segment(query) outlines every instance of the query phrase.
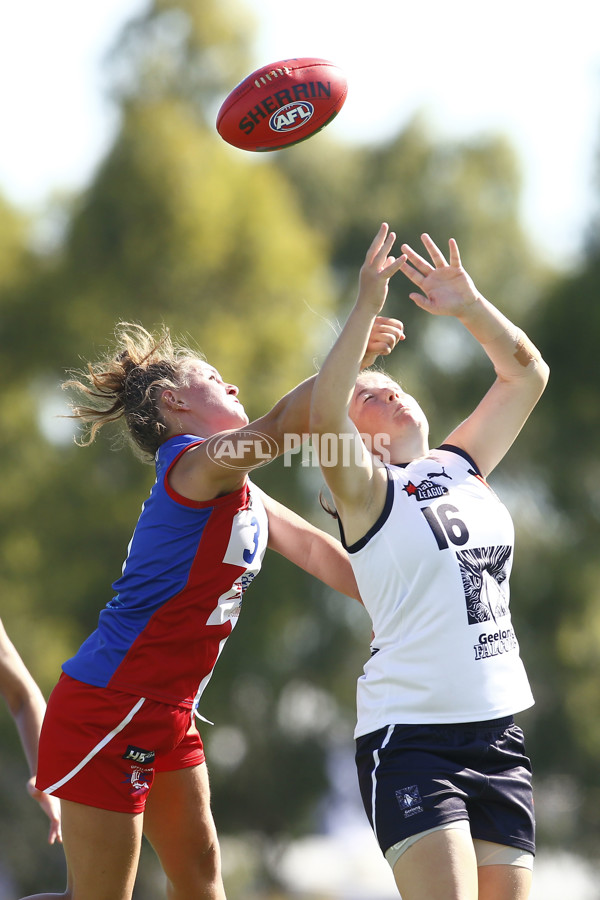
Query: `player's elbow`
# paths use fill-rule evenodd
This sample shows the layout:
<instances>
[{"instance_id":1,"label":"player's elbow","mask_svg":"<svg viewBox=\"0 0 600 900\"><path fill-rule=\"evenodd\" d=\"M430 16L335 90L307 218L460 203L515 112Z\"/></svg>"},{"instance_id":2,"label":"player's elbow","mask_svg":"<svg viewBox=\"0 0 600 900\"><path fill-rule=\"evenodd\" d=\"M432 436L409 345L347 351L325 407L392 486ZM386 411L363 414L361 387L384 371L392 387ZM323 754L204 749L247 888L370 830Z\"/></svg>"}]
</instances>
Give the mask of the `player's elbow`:
<instances>
[{"instance_id":1,"label":"player's elbow","mask_svg":"<svg viewBox=\"0 0 600 900\"><path fill-rule=\"evenodd\" d=\"M550 373L550 367L543 358L540 358L539 371L540 369L540 377L542 381L544 389L547 384L549 379Z\"/></svg>"},{"instance_id":2,"label":"player's elbow","mask_svg":"<svg viewBox=\"0 0 600 900\"><path fill-rule=\"evenodd\" d=\"M339 412L336 408L332 408L331 405L318 402L311 404L310 415L310 429L311 433L315 434L336 433L340 431L340 417Z\"/></svg>"},{"instance_id":3,"label":"player's elbow","mask_svg":"<svg viewBox=\"0 0 600 900\"><path fill-rule=\"evenodd\" d=\"M538 398L542 395L548 382L550 374L550 368L543 358L540 355L539 359L534 362L530 375L532 382L536 387Z\"/></svg>"}]
</instances>

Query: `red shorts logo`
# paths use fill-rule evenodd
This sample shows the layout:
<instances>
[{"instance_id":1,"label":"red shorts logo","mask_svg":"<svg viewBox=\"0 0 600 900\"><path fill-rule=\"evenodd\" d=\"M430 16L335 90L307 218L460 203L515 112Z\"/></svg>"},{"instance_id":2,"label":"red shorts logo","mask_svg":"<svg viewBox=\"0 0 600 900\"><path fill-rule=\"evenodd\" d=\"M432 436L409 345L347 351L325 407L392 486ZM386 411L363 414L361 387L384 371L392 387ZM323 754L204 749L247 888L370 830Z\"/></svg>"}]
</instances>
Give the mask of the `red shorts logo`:
<instances>
[{"instance_id":1,"label":"red shorts logo","mask_svg":"<svg viewBox=\"0 0 600 900\"><path fill-rule=\"evenodd\" d=\"M125 782L130 784L131 788L130 792L132 796L138 797L143 795L148 792L152 784L154 773L154 769L151 767L142 768L137 766L132 766L132 772L126 776Z\"/></svg>"}]
</instances>

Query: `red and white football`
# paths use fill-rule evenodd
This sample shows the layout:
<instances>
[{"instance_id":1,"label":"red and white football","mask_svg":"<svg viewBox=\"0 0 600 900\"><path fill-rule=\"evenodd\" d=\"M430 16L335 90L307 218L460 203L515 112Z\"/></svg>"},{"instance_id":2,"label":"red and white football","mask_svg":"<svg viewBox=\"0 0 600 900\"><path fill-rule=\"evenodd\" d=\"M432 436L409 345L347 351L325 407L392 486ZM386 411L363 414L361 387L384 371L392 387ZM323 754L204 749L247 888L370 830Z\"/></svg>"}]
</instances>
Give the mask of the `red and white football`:
<instances>
[{"instance_id":1,"label":"red and white football","mask_svg":"<svg viewBox=\"0 0 600 900\"><path fill-rule=\"evenodd\" d=\"M248 76L233 89L221 106L216 121L217 131L226 142L240 149L251 151L270 151L290 146L311 137L332 121L344 104L347 93L347 81L339 67L324 59L307 57L289 59L264 66Z\"/></svg>"}]
</instances>

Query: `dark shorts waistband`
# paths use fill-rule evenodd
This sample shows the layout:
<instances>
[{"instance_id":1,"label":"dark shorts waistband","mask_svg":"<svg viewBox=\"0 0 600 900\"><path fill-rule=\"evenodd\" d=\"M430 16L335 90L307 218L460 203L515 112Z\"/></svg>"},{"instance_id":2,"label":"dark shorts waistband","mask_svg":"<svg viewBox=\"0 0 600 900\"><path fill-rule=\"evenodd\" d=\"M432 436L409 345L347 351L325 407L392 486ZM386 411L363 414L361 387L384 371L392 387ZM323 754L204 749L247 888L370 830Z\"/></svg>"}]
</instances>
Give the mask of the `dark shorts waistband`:
<instances>
[{"instance_id":1,"label":"dark shorts waistband","mask_svg":"<svg viewBox=\"0 0 600 900\"><path fill-rule=\"evenodd\" d=\"M424 727L434 727L459 729L474 729L478 731L487 731L507 728L514 724L514 717L511 715L494 719L478 721L458 723L436 723Z\"/></svg>"}]
</instances>

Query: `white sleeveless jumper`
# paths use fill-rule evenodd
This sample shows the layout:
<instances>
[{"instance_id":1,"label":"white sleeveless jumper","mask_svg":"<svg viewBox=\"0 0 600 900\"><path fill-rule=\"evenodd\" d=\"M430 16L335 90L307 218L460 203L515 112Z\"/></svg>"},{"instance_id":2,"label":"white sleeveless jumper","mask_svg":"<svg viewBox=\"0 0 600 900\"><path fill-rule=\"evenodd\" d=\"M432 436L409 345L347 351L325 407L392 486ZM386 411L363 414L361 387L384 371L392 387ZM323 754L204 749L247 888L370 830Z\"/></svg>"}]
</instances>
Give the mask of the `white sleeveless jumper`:
<instances>
[{"instance_id":1,"label":"white sleeveless jumper","mask_svg":"<svg viewBox=\"0 0 600 900\"><path fill-rule=\"evenodd\" d=\"M386 503L379 520L361 540L347 548L363 602L373 622L372 654L358 680L356 737L393 724L459 723L499 718L527 708L534 703L509 613L509 577L513 561L514 530L510 514L479 474L473 461L461 450L445 445L405 467L388 466L388 489Z\"/></svg>"}]
</instances>

